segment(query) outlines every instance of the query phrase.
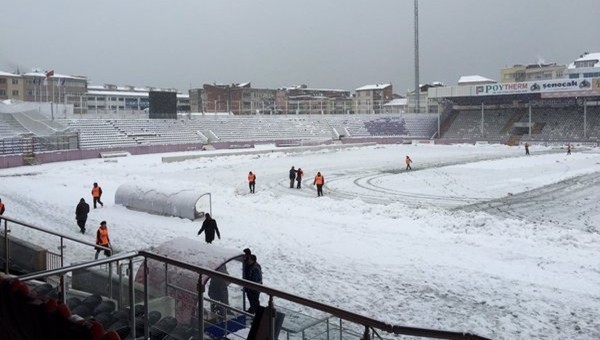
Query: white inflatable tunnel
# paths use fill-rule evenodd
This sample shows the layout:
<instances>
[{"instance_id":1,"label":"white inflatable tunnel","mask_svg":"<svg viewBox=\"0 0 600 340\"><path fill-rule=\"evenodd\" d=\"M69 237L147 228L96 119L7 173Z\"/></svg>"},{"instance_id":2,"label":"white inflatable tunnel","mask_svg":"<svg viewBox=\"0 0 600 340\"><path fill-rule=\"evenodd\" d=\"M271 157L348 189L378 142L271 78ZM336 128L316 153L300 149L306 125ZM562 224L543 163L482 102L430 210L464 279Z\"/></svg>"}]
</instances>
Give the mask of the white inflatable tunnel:
<instances>
[{"instance_id":1,"label":"white inflatable tunnel","mask_svg":"<svg viewBox=\"0 0 600 340\"><path fill-rule=\"evenodd\" d=\"M138 184L127 183L119 186L115 194L115 203L122 205L130 209L158 215L168 216L172 216L194 220L199 218L203 218L205 213L212 213L211 194L192 189L183 189L171 188L164 186L158 187Z\"/></svg>"}]
</instances>

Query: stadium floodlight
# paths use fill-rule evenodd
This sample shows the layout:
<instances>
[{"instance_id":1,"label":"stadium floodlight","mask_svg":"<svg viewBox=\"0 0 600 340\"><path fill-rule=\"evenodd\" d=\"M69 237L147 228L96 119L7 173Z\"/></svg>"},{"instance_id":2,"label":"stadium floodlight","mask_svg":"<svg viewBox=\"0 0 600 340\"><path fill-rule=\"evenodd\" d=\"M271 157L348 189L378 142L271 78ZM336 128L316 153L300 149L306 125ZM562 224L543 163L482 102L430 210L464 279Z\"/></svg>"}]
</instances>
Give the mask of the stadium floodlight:
<instances>
[{"instance_id":1,"label":"stadium floodlight","mask_svg":"<svg viewBox=\"0 0 600 340\"><path fill-rule=\"evenodd\" d=\"M418 0L414 0L414 42L415 74L415 113L420 113L420 89L419 82L420 84L419 77L419 50L418 27Z\"/></svg>"}]
</instances>

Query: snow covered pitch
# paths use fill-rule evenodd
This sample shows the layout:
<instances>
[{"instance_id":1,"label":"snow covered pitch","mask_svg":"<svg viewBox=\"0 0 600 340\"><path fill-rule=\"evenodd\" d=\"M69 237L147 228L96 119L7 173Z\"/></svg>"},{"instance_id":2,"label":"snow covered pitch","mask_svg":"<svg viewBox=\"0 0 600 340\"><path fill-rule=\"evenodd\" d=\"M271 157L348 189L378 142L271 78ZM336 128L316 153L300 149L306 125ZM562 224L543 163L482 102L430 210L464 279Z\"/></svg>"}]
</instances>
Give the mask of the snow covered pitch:
<instances>
[{"instance_id":1,"label":"snow covered pitch","mask_svg":"<svg viewBox=\"0 0 600 340\"><path fill-rule=\"evenodd\" d=\"M393 145L288 153L283 150L263 154L222 156L162 164L160 155L135 156L109 160L95 159L0 170L0 196L8 209L4 215L92 242L99 222L106 219L114 247L121 250L144 249L179 236L196 237L201 222L151 215L114 205L114 194L119 185L131 182L146 183L173 188L197 187L212 194L213 217L217 220L222 238L213 243L238 250L250 247L263 267L264 284L395 324L469 332L496 339L600 339L600 149L576 149L568 157L565 150L531 146L531 156L525 156L524 148L499 145ZM92 182L102 185L104 208L92 209L87 223L88 234L78 234L74 211L81 196L89 202ZM35 231L14 227L12 233L53 249L57 241ZM92 259L95 251L70 243L67 249L69 263ZM305 175L302 189L289 189L288 169L301 167ZM325 176L324 197L318 197L312 182L318 170ZM247 172L257 173L256 194L249 194ZM405 171L404 159L407 154L413 159L412 171Z\"/></svg>"}]
</instances>

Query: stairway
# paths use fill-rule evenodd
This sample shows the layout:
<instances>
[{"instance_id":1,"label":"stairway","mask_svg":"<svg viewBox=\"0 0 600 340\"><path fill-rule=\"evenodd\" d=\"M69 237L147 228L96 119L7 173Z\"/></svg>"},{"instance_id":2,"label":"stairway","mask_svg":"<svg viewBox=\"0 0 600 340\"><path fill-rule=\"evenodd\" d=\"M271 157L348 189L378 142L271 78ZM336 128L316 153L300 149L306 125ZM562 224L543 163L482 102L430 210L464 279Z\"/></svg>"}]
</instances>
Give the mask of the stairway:
<instances>
[{"instance_id":1,"label":"stairway","mask_svg":"<svg viewBox=\"0 0 600 340\"><path fill-rule=\"evenodd\" d=\"M441 136L445 136L444 135L452 125L454 121L458 116L459 115L459 111L453 111L444 121L441 126L440 131L440 136L438 136L438 138L441 138Z\"/></svg>"},{"instance_id":2,"label":"stairway","mask_svg":"<svg viewBox=\"0 0 600 340\"><path fill-rule=\"evenodd\" d=\"M503 128L502 131L504 134L508 134L509 132L512 128L514 123L520 121L522 118L527 112L524 110L518 110L509 120Z\"/></svg>"},{"instance_id":3,"label":"stairway","mask_svg":"<svg viewBox=\"0 0 600 340\"><path fill-rule=\"evenodd\" d=\"M522 136L520 135L512 135L507 142L507 145L512 146L518 145Z\"/></svg>"}]
</instances>

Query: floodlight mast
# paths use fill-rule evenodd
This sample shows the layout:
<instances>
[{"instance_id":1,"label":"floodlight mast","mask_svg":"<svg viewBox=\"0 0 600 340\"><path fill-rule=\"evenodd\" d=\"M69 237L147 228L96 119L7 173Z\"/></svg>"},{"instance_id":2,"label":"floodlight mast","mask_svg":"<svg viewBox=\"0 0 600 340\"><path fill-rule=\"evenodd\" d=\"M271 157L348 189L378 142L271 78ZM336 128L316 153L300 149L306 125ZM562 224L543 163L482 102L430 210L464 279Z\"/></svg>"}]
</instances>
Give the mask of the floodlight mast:
<instances>
[{"instance_id":1,"label":"floodlight mast","mask_svg":"<svg viewBox=\"0 0 600 340\"><path fill-rule=\"evenodd\" d=\"M418 26L418 0L414 0L414 44L415 80L415 109L415 113L420 113L420 89L419 82L420 84L419 77L419 49Z\"/></svg>"}]
</instances>

